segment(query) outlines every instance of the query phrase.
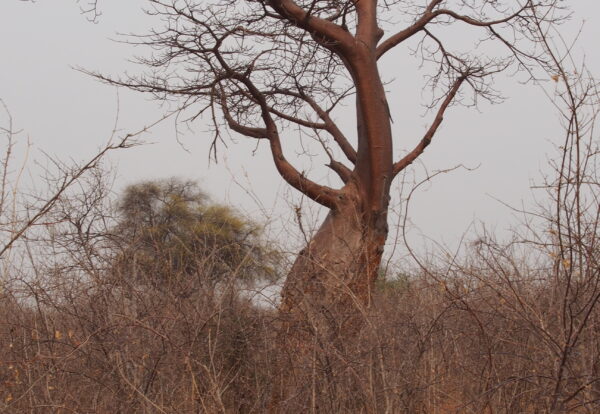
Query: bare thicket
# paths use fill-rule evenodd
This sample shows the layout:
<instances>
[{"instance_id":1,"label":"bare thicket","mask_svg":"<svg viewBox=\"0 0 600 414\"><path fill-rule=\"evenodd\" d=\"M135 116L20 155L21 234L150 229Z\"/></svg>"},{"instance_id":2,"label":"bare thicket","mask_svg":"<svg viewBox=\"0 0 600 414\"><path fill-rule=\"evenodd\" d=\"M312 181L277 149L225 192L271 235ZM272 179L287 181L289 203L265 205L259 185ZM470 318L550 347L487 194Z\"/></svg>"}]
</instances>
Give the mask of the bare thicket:
<instances>
[{"instance_id":1,"label":"bare thicket","mask_svg":"<svg viewBox=\"0 0 600 414\"><path fill-rule=\"evenodd\" d=\"M111 207L106 174L97 169L89 172L78 191L62 193L32 237L25 239L17 261L3 272L0 381L5 385L0 396L3 412L124 412L155 413L228 412L503 413L596 413L600 408L600 345L598 300L600 296L596 247L598 222L598 184L594 127L598 110L598 90L586 67L574 65L558 37L539 32L554 60L544 84L560 112L565 130L553 171L538 190L546 194L536 209L523 212L525 219L510 243L495 242L493 235L484 233L458 258L419 259L420 267L384 278L376 285L371 309L362 315L364 327L355 333L356 340L344 342L316 335L301 368L294 349L279 346L279 312L256 299L256 284L248 283L253 277L266 278L262 253L228 254L248 247L263 249L261 238L244 238L256 228L231 214L203 214L212 208L187 182L144 183L131 188ZM283 384L287 387L287 399L277 399ZM282 383L282 371L295 378ZM198 252L188 255L198 237ZM259 268L244 261L257 258Z\"/></svg>"},{"instance_id":2,"label":"bare thicket","mask_svg":"<svg viewBox=\"0 0 600 414\"><path fill-rule=\"evenodd\" d=\"M527 45L536 47L529 54L507 42L508 56L480 67L489 74L514 62L545 91L557 110L565 132L544 182L535 189L540 204L519 212L524 219L508 243L484 232L460 254L445 252L425 260L415 254L416 268L380 276L363 298L349 280L369 279L367 255L355 255L358 261L326 266L317 272L295 273L300 266L324 265L310 245L292 267L292 280L286 281L284 307L293 305L303 324L290 323L289 314L260 299L260 286L288 271L275 244L263 239L259 227L226 207L212 205L192 184L180 181L148 182L131 187L114 201L109 180L97 158L73 170L57 162L45 196L23 198L18 186L20 163L11 168L17 132L7 116L0 131L5 142L0 213L3 247L0 295L0 411L8 413L88 412L93 413L434 413L595 413L600 411L600 284L597 246L600 224L597 119L600 109L598 85L553 26L555 15L535 12L556 10L554 3L527 2L504 19L484 24L442 8L443 1L433 1L423 10L408 2L393 2L379 8L410 6L419 12L408 35L424 36L420 44L441 69L433 82L449 77L449 88L437 103L439 122L408 157L417 156L431 140L448 105L459 95L451 89L466 86L493 99L494 95L473 71L473 61L446 51L429 25L459 20L485 30L495 41L504 39L500 28L527 35ZM290 13L302 11L290 1L250 2L246 11L257 14L243 26L231 26L242 7L226 1L205 10L201 20L189 1L181 8L152 1L172 25L151 40L161 47L178 30L177 42L154 65L180 59L210 68L204 83L159 87L148 78L136 88L183 96L187 108L198 102L223 111L224 121L214 114L216 132L224 123L241 133L250 131L278 150L279 128L289 122L307 127L318 141L327 132L337 144L330 107L319 112L319 104L335 104L328 94L353 94L358 100L359 116L369 117L358 91L326 82L348 68L338 44L326 35L361 36L360 23L351 19L365 3L318 2L302 20ZM351 313L326 307L318 313L293 301L293 287L309 274L321 278L334 284L306 292L309 299L329 298L325 305L340 305L337 288L353 300ZM355 241L346 224L332 232L341 209L331 205L331 214L317 235L338 249L341 235ZM361 188L362 166L358 156L351 172L331 159L332 169L347 175L342 190L326 189L330 195ZM260 77L273 68L261 59L273 52L286 75L282 84ZM325 191L303 174L290 170L301 191ZM363 119L356 152L369 151L368 121ZM288 67L287 53L299 60L311 83ZM181 49L192 32L198 36L200 51ZM354 206L361 213L351 217L363 226L370 215ZM352 335L336 335L347 321L351 319ZM224 7L230 14L209 14ZM310 106L314 119L303 118ZM483 7L501 6L490 0ZM275 153L275 163L286 162Z\"/></svg>"}]
</instances>

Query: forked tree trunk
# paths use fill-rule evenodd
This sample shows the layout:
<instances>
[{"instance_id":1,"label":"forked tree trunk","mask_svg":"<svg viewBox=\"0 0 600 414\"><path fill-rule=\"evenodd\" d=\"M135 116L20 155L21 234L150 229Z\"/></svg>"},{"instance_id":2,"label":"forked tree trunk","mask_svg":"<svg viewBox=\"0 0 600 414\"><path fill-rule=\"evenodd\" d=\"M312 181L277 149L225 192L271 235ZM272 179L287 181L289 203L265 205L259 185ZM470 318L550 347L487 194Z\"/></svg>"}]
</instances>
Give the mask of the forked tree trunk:
<instances>
[{"instance_id":1,"label":"forked tree trunk","mask_svg":"<svg viewBox=\"0 0 600 414\"><path fill-rule=\"evenodd\" d=\"M314 412L322 412L325 403L339 397L346 408L340 411L340 405L330 412L356 412L355 400L362 390L347 373L354 370L351 363L364 350L360 344L360 332L365 320L388 232L387 221L391 181L394 173L392 154L393 149L389 109L377 65L376 45L380 35L375 18L375 2L357 2L363 28L357 31L357 40L347 57L347 65L356 87L357 135L357 148L355 154L345 154L354 163L354 169L343 177L346 183L345 187L336 193L334 201L328 193L328 203L322 203L331 209L328 216L310 242L298 256L284 285L279 315L282 322L278 330L279 350L286 359L277 381L273 386L270 412L305 412L309 400ZM307 190L301 185L295 185L300 191ZM319 202L319 194L312 198Z\"/></svg>"},{"instance_id":2,"label":"forked tree trunk","mask_svg":"<svg viewBox=\"0 0 600 414\"><path fill-rule=\"evenodd\" d=\"M378 70L374 47L376 35L372 34L372 48L365 44L357 48L355 60L350 66L356 89L357 137L358 144L354 169L339 199L314 237L299 255L288 276L282 294L281 314L297 329L309 330L320 336L334 337L359 323L361 311L370 304L371 293L377 274L388 232L387 217L390 194L390 185L393 178L392 139L389 110L384 89Z\"/></svg>"}]
</instances>

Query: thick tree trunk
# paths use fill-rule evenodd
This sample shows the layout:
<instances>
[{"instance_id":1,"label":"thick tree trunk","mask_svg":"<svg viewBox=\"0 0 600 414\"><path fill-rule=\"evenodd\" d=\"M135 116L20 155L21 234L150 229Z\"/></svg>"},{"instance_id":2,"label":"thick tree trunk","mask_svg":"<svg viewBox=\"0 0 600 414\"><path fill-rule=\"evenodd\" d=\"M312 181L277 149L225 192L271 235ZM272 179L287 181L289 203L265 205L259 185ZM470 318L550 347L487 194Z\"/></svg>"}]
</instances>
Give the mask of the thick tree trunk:
<instances>
[{"instance_id":1,"label":"thick tree trunk","mask_svg":"<svg viewBox=\"0 0 600 414\"><path fill-rule=\"evenodd\" d=\"M306 247L299 254L287 278L282 294L281 315L285 318L287 327L294 330L294 336L315 335L328 341L336 341L339 337L343 337L360 326L362 317L371 300L371 291L377 276L387 232L386 210L377 212L365 211L357 190L347 190L348 196L337 209L331 210L320 228Z\"/></svg>"},{"instance_id":2,"label":"thick tree trunk","mask_svg":"<svg viewBox=\"0 0 600 414\"><path fill-rule=\"evenodd\" d=\"M375 38L373 33L373 44L370 48L366 42L357 49L350 70L356 86L356 99L358 148L355 168L350 181L342 190L343 194L307 247L300 253L289 274L282 293L281 315L294 322L303 322L303 328L315 334L333 337L358 323L359 312L370 304L371 292L376 277L388 231L387 222L391 181L393 177L392 139L389 110L374 51ZM302 324L295 323L294 328L298 330Z\"/></svg>"},{"instance_id":3,"label":"thick tree trunk","mask_svg":"<svg viewBox=\"0 0 600 414\"><path fill-rule=\"evenodd\" d=\"M351 363L366 351L360 341L361 328L364 324L388 232L387 221L391 181L393 177L392 140L389 110L377 66L376 45L381 34L376 23L376 2L358 2L359 28L356 35L357 41L344 58L356 88L357 132L357 151L350 179L334 200L328 197L326 205L330 211L325 221L309 243L298 256L284 285L279 315L282 322L278 334L282 358L286 358L277 382L273 385L271 412L305 412L309 400L314 412L327 411L323 405L338 398L341 404L329 412L356 412L361 386L347 374L355 369ZM314 201L320 201L317 194Z\"/></svg>"},{"instance_id":4,"label":"thick tree trunk","mask_svg":"<svg viewBox=\"0 0 600 414\"><path fill-rule=\"evenodd\" d=\"M361 368L351 365L366 351L361 342L361 329L365 324L366 311L370 304L372 287L377 276L387 232L386 209L377 214L365 209L356 187L349 186L346 197L336 209L331 210L320 228L306 247L299 254L289 274L283 289L279 315L281 322L278 331L280 371L273 383L269 413L305 412L312 405L312 412L358 412L360 404L368 397L363 394L365 388L348 372Z\"/></svg>"},{"instance_id":5,"label":"thick tree trunk","mask_svg":"<svg viewBox=\"0 0 600 414\"><path fill-rule=\"evenodd\" d=\"M392 139L389 110L375 55L376 29L371 35L371 48L366 41L356 48L354 59L349 68L356 86L357 135L358 145L356 164L350 180L342 190L343 196L336 202L321 227L307 246L298 256L288 276L282 293L281 316L288 321L285 325L294 330L297 337L301 331L330 340L355 328L360 324L361 311L368 307L388 232L387 219L390 186L393 176Z\"/></svg>"}]
</instances>

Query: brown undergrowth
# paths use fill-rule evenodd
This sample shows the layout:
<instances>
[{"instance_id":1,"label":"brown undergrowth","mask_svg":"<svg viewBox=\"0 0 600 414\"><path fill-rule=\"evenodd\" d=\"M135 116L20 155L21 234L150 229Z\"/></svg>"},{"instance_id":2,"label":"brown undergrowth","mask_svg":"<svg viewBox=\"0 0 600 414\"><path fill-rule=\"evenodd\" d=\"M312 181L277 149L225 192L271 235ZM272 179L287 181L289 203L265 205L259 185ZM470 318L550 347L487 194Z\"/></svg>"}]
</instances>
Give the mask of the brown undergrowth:
<instances>
[{"instance_id":1,"label":"brown undergrowth","mask_svg":"<svg viewBox=\"0 0 600 414\"><path fill-rule=\"evenodd\" d=\"M518 268L484 266L484 255L480 262L442 274L430 272L380 283L373 308L366 312L364 328L354 339L333 345L314 331L309 363L293 367L294 358L276 345L277 313L273 308L257 305L244 290L234 285L211 290L196 290L190 295L181 295L181 291L191 291L192 279L179 281L177 285L159 290L130 283L125 274L99 280L65 284L51 292L35 283L14 291L5 286L0 302L3 317L0 323L0 408L7 413L256 413L268 412L373 413L505 413L598 412L600 395L598 309L586 314L585 294L570 304L581 311L568 326L558 313L560 289L543 276L543 271L516 280ZM276 407L269 406L271 391L283 374L294 377L285 381L295 391ZM577 341L566 342L567 330L578 330L584 319Z\"/></svg>"}]
</instances>

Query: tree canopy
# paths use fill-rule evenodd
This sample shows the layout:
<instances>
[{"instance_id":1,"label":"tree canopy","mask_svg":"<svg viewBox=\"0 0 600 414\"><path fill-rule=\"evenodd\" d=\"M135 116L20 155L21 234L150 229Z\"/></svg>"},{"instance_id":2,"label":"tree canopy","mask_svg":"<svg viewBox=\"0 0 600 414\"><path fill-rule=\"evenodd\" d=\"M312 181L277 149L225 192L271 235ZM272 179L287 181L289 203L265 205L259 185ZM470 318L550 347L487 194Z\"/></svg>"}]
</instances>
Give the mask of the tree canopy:
<instances>
[{"instance_id":1,"label":"tree canopy","mask_svg":"<svg viewBox=\"0 0 600 414\"><path fill-rule=\"evenodd\" d=\"M130 272L135 279L159 285L185 277L194 277L207 284L212 285L232 279L250 281L276 277L276 270L273 266L278 257L261 238L261 227L246 219L229 207L211 203L194 182L172 179L161 181L148 181L126 187L118 206L118 223L114 231L122 247L117 266Z\"/></svg>"},{"instance_id":2,"label":"tree canopy","mask_svg":"<svg viewBox=\"0 0 600 414\"><path fill-rule=\"evenodd\" d=\"M206 113L214 123L214 146L226 128L249 138L268 141L277 170L288 183L320 204L334 209L345 191L324 185L312 179L286 155L283 135L293 127L319 144L330 161L328 165L344 183L356 180L377 206L390 181L420 155L430 143L442 123L448 107L460 100L469 105L481 100L497 101L500 95L493 85L494 75L506 70L524 70L533 76L534 66L548 63L536 34L538 27L560 21L567 16L558 0L451 1L445 0L418 1L212 0L151 0L149 13L160 17L164 26L130 39L132 43L149 46L153 51L138 61L148 69L143 75L119 79L102 77L110 82L153 94L160 99L177 99L192 119ZM389 108L379 71L380 61L388 56L403 62L412 54L423 63L423 75L435 94L428 106L437 114L417 145L408 149L400 159L392 160L392 146L389 125L396 109ZM353 133L335 121L335 110L349 99L356 99L358 131ZM448 33L454 25L462 25L472 40L457 42ZM380 117L364 113L369 107L377 107Z\"/></svg>"}]
</instances>

